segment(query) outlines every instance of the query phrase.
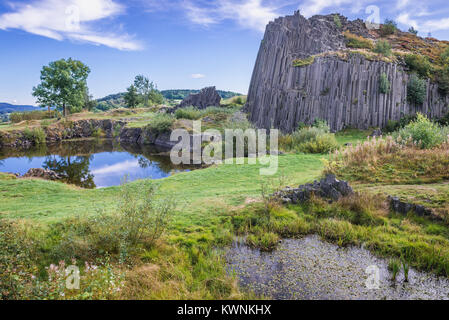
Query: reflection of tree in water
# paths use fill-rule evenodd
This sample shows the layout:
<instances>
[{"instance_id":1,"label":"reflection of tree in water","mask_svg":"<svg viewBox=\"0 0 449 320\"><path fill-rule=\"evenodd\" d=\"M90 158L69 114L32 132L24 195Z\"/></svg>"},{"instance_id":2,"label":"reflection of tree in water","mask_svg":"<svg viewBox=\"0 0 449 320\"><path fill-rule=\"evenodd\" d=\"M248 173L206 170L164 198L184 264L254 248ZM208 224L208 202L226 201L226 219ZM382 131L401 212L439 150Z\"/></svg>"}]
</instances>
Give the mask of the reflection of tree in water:
<instances>
[{"instance_id":1,"label":"reflection of tree in water","mask_svg":"<svg viewBox=\"0 0 449 320\"><path fill-rule=\"evenodd\" d=\"M55 171L57 173L62 176L66 177L67 182L71 183L84 188L92 189L96 187L93 179L94 177L90 172L89 168L90 166L91 156L60 157L48 156L43 164L43 168Z\"/></svg>"}]
</instances>

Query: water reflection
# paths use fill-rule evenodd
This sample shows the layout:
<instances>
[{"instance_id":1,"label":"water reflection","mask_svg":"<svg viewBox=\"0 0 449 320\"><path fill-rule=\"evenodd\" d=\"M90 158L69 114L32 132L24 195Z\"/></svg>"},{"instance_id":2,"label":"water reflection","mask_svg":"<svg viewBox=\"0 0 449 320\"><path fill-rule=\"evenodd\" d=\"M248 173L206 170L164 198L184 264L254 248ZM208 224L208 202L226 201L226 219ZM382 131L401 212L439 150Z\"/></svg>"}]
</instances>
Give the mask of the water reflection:
<instances>
[{"instance_id":1,"label":"water reflection","mask_svg":"<svg viewBox=\"0 0 449 320\"><path fill-rule=\"evenodd\" d=\"M161 179L178 172L191 170L195 167L187 166L173 166L166 150L158 149L154 146L122 145L111 140L75 140L26 150L10 149L0 149L0 171L23 174L32 168L43 168L52 170L63 176L66 182L85 188L98 188L119 185L124 176L128 176L129 181L146 178L155 179Z\"/></svg>"}]
</instances>

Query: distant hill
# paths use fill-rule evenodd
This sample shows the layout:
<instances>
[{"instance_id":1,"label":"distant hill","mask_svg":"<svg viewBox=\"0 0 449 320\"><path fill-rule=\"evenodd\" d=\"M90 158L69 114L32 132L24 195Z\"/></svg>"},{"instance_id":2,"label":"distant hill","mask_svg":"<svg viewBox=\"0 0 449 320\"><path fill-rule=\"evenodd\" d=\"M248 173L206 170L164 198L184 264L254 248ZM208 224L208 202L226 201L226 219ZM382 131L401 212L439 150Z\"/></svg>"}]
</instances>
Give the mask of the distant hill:
<instances>
[{"instance_id":1,"label":"distant hill","mask_svg":"<svg viewBox=\"0 0 449 320\"><path fill-rule=\"evenodd\" d=\"M195 94L200 92L200 90L180 89L177 89L173 90L165 90L161 91L162 95L167 99L172 100L182 100L191 94ZM227 91L217 90L218 94L223 98L221 99L228 99L233 97L242 95L242 94L229 91Z\"/></svg>"},{"instance_id":2,"label":"distant hill","mask_svg":"<svg viewBox=\"0 0 449 320\"><path fill-rule=\"evenodd\" d=\"M118 93L116 94L112 94L100 99L97 99L98 104L97 109L104 110L108 110L108 109L124 107L125 106L124 97L125 93ZM182 100L186 97L191 94L195 94L200 92L200 90L182 89L174 89L172 90L165 90L161 91L161 92L165 99L170 100ZM242 94L228 91L217 90L218 94L224 99L228 99L236 96L240 96Z\"/></svg>"},{"instance_id":3,"label":"distant hill","mask_svg":"<svg viewBox=\"0 0 449 320\"><path fill-rule=\"evenodd\" d=\"M14 105L7 103L0 103L0 114L4 114L16 112L21 112L38 110L39 108L28 105Z\"/></svg>"}]
</instances>

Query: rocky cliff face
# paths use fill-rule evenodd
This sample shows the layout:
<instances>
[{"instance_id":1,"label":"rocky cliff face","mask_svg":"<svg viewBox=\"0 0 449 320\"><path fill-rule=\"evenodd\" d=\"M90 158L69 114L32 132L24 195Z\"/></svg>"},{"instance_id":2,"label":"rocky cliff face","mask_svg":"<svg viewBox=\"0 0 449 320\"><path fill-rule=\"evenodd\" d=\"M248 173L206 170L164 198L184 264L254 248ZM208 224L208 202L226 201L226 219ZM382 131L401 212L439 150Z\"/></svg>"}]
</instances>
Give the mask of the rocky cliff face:
<instances>
[{"instance_id":1,"label":"rocky cliff face","mask_svg":"<svg viewBox=\"0 0 449 320\"><path fill-rule=\"evenodd\" d=\"M297 12L295 15L277 19L268 25L259 51L250 86L246 108L250 120L258 127L267 128L274 127L286 132L294 131L300 121L309 125L317 118L327 120L333 130L337 131L347 127L366 129L370 127L384 127L389 120L399 120L402 114L421 112L433 117L442 116L447 110L449 99L440 95L436 84L428 82L426 100L422 106L410 104L407 100L407 87L409 76L400 64L369 60L362 54L349 53L345 55L337 54L346 49L345 40L341 30L346 30L369 39L371 35L361 20L350 21L340 16L343 27L339 29L336 25L333 16L315 16L307 20ZM386 73L391 84L391 91L387 94L382 94L379 89L379 78L382 73ZM300 67L295 67L293 62L297 59L304 59L314 56L313 63Z\"/></svg>"},{"instance_id":2,"label":"rocky cliff face","mask_svg":"<svg viewBox=\"0 0 449 320\"><path fill-rule=\"evenodd\" d=\"M216 90L216 87L208 87L203 89L197 94L192 94L185 98L177 108L181 108L186 107L193 106L199 109L204 109L213 106L220 107L221 97Z\"/></svg>"}]
</instances>

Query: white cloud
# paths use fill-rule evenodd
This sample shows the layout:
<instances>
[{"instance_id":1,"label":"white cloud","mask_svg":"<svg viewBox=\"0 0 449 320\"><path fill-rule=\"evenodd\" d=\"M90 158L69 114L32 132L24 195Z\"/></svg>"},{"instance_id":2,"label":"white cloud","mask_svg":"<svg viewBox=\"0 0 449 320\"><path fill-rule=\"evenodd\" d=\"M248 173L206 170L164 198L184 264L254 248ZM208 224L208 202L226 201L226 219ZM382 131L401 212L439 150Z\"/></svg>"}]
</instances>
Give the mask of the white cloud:
<instances>
[{"instance_id":1,"label":"white cloud","mask_svg":"<svg viewBox=\"0 0 449 320\"><path fill-rule=\"evenodd\" d=\"M93 169L91 173L96 176L99 175L108 175L113 173L118 174L116 173L133 172L140 168L137 160L129 161L131 160L127 160L122 162L111 165L107 165L97 169L94 170Z\"/></svg>"},{"instance_id":2,"label":"white cloud","mask_svg":"<svg viewBox=\"0 0 449 320\"><path fill-rule=\"evenodd\" d=\"M351 6L356 7L360 11L362 1L346 0L307 0L299 6L302 15L306 17L310 17L317 14L322 13L323 10L334 7L338 7L344 5L351 4Z\"/></svg>"},{"instance_id":3,"label":"white cloud","mask_svg":"<svg viewBox=\"0 0 449 320\"><path fill-rule=\"evenodd\" d=\"M96 31L92 27L95 22L108 18L112 18L125 12L125 7L111 0L68 0L64 1L56 0L43 0L41 1L33 1L27 4L13 5L12 8L14 12L4 14L0 16L0 29L20 29L30 33L61 41L67 39L91 43L97 45L103 45L121 50L139 50L142 48L141 44L126 33L116 33Z\"/></svg>"},{"instance_id":4,"label":"white cloud","mask_svg":"<svg viewBox=\"0 0 449 320\"><path fill-rule=\"evenodd\" d=\"M272 5L264 3L262 0L213 0L215 1L201 2L184 1L183 6L190 21L196 24L207 26L221 22L225 20L235 20L241 27L258 31L263 32L268 22L282 15L281 13L277 12L278 8Z\"/></svg>"},{"instance_id":5,"label":"white cloud","mask_svg":"<svg viewBox=\"0 0 449 320\"><path fill-rule=\"evenodd\" d=\"M197 73L199 74L193 74L192 73L191 78L196 79L201 79L207 77L203 74L201 74Z\"/></svg>"}]
</instances>

